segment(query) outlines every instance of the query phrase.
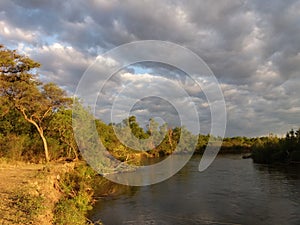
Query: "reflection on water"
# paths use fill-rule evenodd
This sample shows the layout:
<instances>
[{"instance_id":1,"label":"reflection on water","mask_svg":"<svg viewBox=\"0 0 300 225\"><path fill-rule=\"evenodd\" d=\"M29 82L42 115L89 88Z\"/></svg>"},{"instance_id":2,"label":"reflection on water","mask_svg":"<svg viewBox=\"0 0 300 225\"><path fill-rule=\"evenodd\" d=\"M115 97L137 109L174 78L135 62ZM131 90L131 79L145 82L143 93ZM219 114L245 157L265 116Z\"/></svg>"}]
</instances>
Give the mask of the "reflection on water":
<instances>
[{"instance_id":1,"label":"reflection on water","mask_svg":"<svg viewBox=\"0 0 300 225\"><path fill-rule=\"evenodd\" d=\"M174 176L166 181L155 185L138 188L133 192L129 191L121 195L103 199L96 204L91 216L94 221L101 219L106 225L129 224L250 224L300 224L300 165L282 166L270 166L253 164L251 159L242 160L240 156L219 156L210 167L202 173L198 172L198 165L201 157L194 156L187 165Z\"/></svg>"}]
</instances>

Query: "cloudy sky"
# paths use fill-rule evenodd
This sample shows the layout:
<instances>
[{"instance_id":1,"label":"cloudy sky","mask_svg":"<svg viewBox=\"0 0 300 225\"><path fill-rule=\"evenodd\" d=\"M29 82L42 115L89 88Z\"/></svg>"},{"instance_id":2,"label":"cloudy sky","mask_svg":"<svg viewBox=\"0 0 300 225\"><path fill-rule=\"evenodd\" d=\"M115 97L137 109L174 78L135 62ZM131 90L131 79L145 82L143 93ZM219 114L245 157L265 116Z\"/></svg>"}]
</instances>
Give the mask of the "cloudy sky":
<instances>
[{"instance_id":1,"label":"cloudy sky","mask_svg":"<svg viewBox=\"0 0 300 225\"><path fill-rule=\"evenodd\" d=\"M284 0L261 1L257 0L227 0L215 1L189 0L185 1L159 0L146 1L132 0L121 1L113 0L44 1L36 0L0 0L0 42L9 48L16 49L42 63L40 74L43 81L57 83L71 94L75 92L78 82L88 67L95 61L96 57L117 46L135 41L148 40L159 40L172 42L190 49L204 60L217 78L225 99L227 114L227 125L226 136L261 136L270 132L281 134L290 129L300 127L300 1ZM121 119L126 114L122 111L130 100L137 99L130 113L137 115L143 122L143 117L160 117L172 124L178 119L174 105L181 105L184 109L192 100L198 112L202 134L210 131L210 120L209 103L200 87L182 71L172 66L159 63L148 62L135 64L122 69L107 80L101 93L103 97L98 103L97 111L100 117L108 123L110 119L110 109L118 102L122 103L115 106L115 118ZM190 97L189 101L176 95L176 87L183 87ZM103 70L109 66L116 65L114 60L102 59ZM153 97L138 99L140 93L147 91L153 93ZM203 85L210 86L210 80L202 78ZM175 98L166 100L154 96L171 96ZM200 82L203 74L198 73ZM188 118L189 110L185 110Z\"/></svg>"}]
</instances>

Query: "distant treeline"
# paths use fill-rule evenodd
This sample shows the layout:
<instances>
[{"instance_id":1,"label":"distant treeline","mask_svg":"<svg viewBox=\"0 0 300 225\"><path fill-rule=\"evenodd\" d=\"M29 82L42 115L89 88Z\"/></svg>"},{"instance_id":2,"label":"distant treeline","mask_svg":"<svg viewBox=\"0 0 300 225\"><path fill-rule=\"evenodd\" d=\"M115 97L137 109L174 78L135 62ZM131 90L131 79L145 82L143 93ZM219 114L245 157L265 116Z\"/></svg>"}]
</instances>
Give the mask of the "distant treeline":
<instances>
[{"instance_id":1,"label":"distant treeline","mask_svg":"<svg viewBox=\"0 0 300 225\"><path fill-rule=\"evenodd\" d=\"M271 135L268 137L261 138L256 141L253 146L252 157L255 163L263 163L267 164L274 163L283 163L296 162L300 162L300 127L297 131L291 130L286 134L285 138L280 138Z\"/></svg>"},{"instance_id":2,"label":"distant treeline","mask_svg":"<svg viewBox=\"0 0 300 225\"><path fill-rule=\"evenodd\" d=\"M79 100L74 100L55 84L51 83L44 83L39 80L37 72L40 64L25 56L19 54L0 45L0 156L12 159L37 162L55 160L76 160L81 158L73 133L72 120L72 108L75 104L81 107L89 114L87 110L82 107ZM96 129L103 144L113 156L123 161L130 161L140 154L146 157L158 157L169 155L175 151L182 153L193 151L200 154L204 152L209 140L220 141L220 137L213 137L209 135L194 135L184 127L171 127L167 124L160 124L150 117L148 126L145 130L140 126L134 115L117 124L107 124L95 118ZM253 157L256 162L268 163L276 161L299 160L299 131L295 132L291 131L284 140L274 137L252 138L242 137L224 138L220 153L236 153L249 152L253 149ZM133 142L128 146L134 146L135 150L122 143L116 135L115 130L124 138ZM137 140L146 140L147 150L141 154L137 149L144 149L146 145L142 146ZM131 139L132 133L137 139ZM180 135L185 136L182 140Z\"/></svg>"}]
</instances>

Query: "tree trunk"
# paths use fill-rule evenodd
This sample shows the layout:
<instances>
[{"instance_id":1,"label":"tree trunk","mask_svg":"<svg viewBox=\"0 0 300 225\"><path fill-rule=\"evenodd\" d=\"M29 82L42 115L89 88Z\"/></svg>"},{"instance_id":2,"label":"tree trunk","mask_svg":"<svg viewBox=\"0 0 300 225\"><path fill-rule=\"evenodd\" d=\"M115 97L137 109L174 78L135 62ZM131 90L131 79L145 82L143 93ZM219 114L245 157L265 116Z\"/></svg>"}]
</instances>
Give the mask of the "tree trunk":
<instances>
[{"instance_id":1,"label":"tree trunk","mask_svg":"<svg viewBox=\"0 0 300 225\"><path fill-rule=\"evenodd\" d=\"M43 142L45 155L46 162L49 162L50 160L49 154L47 141L44 135L42 130L38 129L38 131Z\"/></svg>"},{"instance_id":2,"label":"tree trunk","mask_svg":"<svg viewBox=\"0 0 300 225\"><path fill-rule=\"evenodd\" d=\"M39 127L39 126L33 119L29 118L28 117L25 112L24 110L20 110L22 113L25 119L26 120L30 123L34 125L36 128L43 142L45 156L46 162L49 162L50 161L50 157L49 154L47 141L44 135L42 127Z\"/></svg>"}]
</instances>

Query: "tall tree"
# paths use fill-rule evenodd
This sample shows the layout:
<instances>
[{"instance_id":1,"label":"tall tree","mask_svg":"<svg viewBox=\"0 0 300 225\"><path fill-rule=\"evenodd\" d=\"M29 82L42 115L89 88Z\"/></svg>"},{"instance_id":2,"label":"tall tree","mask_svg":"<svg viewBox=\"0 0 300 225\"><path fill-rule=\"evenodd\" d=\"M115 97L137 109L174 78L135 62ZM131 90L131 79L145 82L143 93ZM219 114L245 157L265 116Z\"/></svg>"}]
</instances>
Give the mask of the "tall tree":
<instances>
[{"instance_id":1,"label":"tall tree","mask_svg":"<svg viewBox=\"0 0 300 225\"><path fill-rule=\"evenodd\" d=\"M47 140L44 134L45 126L47 126L47 122L54 113L58 111L60 107L65 107L70 104L70 99L66 97L65 92L53 83L43 84L37 79L37 70L40 66L40 64L26 56L19 54L14 50L7 49L2 45L0 45L0 92L1 102L5 101L9 102L11 107L19 111L26 121L34 125L40 136L43 142L46 162L50 161Z\"/></svg>"}]
</instances>

